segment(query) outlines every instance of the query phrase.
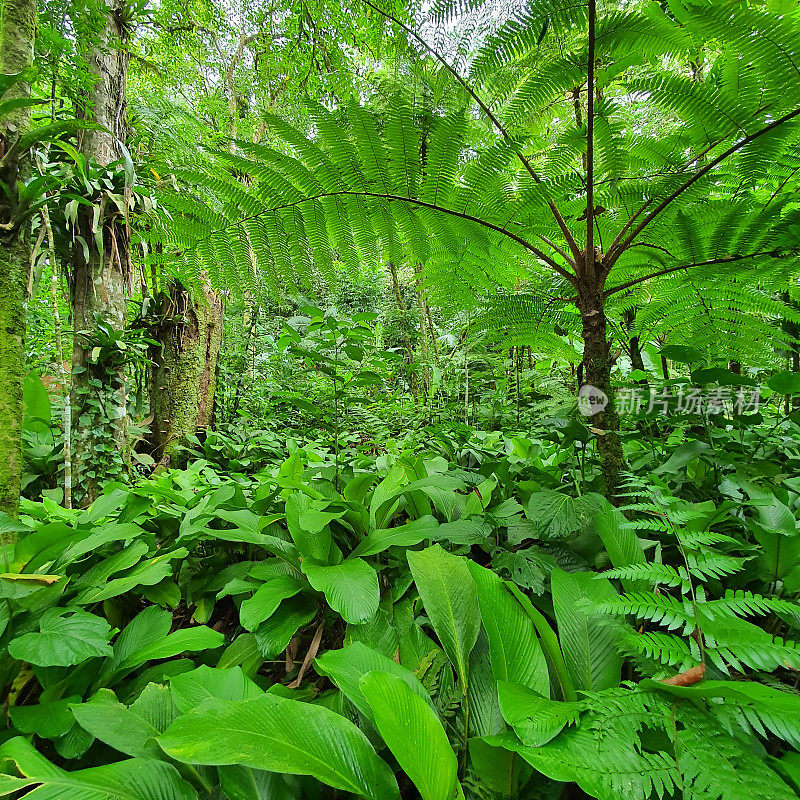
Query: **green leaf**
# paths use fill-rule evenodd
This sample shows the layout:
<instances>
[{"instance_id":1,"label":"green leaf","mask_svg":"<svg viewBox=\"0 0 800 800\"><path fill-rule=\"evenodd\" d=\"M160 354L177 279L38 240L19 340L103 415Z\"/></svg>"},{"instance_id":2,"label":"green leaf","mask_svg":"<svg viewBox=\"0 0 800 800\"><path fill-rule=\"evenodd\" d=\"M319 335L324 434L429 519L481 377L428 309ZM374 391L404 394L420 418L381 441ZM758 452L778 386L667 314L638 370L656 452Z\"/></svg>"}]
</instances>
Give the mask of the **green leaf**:
<instances>
[{"instance_id":1,"label":"green leaf","mask_svg":"<svg viewBox=\"0 0 800 800\"><path fill-rule=\"evenodd\" d=\"M0 745L0 760L8 760L14 763L26 780L18 782L17 789L38 786L28 796L37 800L141 800L198 800L194 789L181 778L175 767L163 761L151 759L132 759L73 772L68 772L50 763L34 749L28 741L20 738L14 738ZM0 794L6 795L12 790L7 782L0 784Z\"/></svg>"},{"instance_id":2,"label":"green leaf","mask_svg":"<svg viewBox=\"0 0 800 800\"><path fill-rule=\"evenodd\" d=\"M285 507L287 526L290 534L298 550L304 558L311 557L323 562L328 561L332 543L331 534L328 524L330 520L319 516L330 502L315 500L300 491L293 491L286 500Z\"/></svg>"},{"instance_id":3,"label":"green leaf","mask_svg":"<svg viewBox=\"0 0 800 800\"><path fill-rule=\"evenodd\" d=\"M694 363L704 360L704 356L703 352L693 347L681 345L668 345L661 348L660 355L667 359L681 363Z\"/></svg>"},{"instance_id":4,"label":"green leaf","mask_svg":"<svg viewBox=\"0 0 800 800\"><path fill-rule=\"evenodd\" d=\"M170 562L188 555L188 551L185 547L178 549L143 562L137 565L126 575L86 589L75 598L75 602L80 605L94 604L130 591L140 586L153 586L173 574L173 568Z\"/></svg>"},{"instance_id":5,"label":"green leaf","mask_svg":"<svg viewBox=\"0 0 800 800\"><path fill-rule=\"evenodd\" d=\"M112 691L105 689L101 690L85 703L72 705L72 712L79 725L97 739L115 749L128 755L140 758L160 758L160 751L155 740L172 722L176 714L169 690L156 684L149 684L136 702L129 707L119 702Z\"/></svg>"},{"instance_id":6,"label":"green leaf","mask_svg":"<svg viewBox=\"0 0 800 800\"><path fill-rule=\"evenodd\" d=\"M150 606L142 611L129 623L116 640L113 650L114 657L107 665L100 680L108 680L111 675L129 672L150 660L168 658L187 652L197 652L218 647L224 643L225 639L224 635L205 626L181 629L169 634L172 623L172 614L155 606Z\"/></svg>"},{"instance_id":7,"label":"green leaf","mask_svg":"<svg viewBox=\"0 0 800 800\"><path fill-rule=\"evenodd\" d=\"M24 378L23 385L24 417L24 427L26 431L48 433L50 429L51 413L51 406L49 396L37 371L32 371Z\"/></svg>"},{"instance_id":8,"label":"green leaf","mask_svg":"<svg viewBox=\"0 0 800 800\"><path fill-rule=\"evenodd\" d=\"M46 610L39 621L39 632L28 633L11 641L9 645L9 654L14 658L39 666L72 666L91 658L113 655L113 651L109 643L111 636L111 627L105 619L81 610L69 611L62 608L55 608Z\"/></svg>"},{"instance_id":9,"label":"green leaf","mask_svg":"<svg viewBox=\"0 0 800 800\"><path fill-rule=\"evenodd\" d=\"M372 709L375 726L402 768L417 788L423 800L453 800L461 791L457 778L457 760L442 724L433 710L401 677L384 672L370 672L362 677L359 682L363 694Z\"/></svg>"},{"instance_id":10,"label":"green leaf","mask_svg":"<svg viewBox=\"0 0 800 800\"><path fill-rule=\"evenodd\" d=\"M318 607L317 601L309 595L299 595L283 602L279 607L278 611L263 623L255 632L255 637L260 651L264 658L271 659L275 657L284 650L299 628L309 623L317 613Z\"/></svg>"},{"instance_id":11,"label":"green leaf","mask_svg":"<svg viewBox=\"0 0 800 800\"><path fill-rule=\"evenodd\" d=\"M244 700L264 693L254 682L245 676L239 666L227 669L213 668L203 665L197 669L174 676L169 680L175 705L180 712L185 713L195 708L210 698L233 701Z\"/></svg>"},{"instance_id":12,"label":"green leaf","mask_svg":"<svg viewBox=\"0 0 800 800\"><path fill-rule=\"evenodd\" d=\"M526 511L528 518L537 526L539 536L544 539L567 539L589 522L607 501L599 494L589 493L575 499L567 494L551 490L545 490L531 494Z\"/></svg>"},{"instance_id":13,"label":"green leaf","mask_svg":"<svg viewBox=\"0 0 800 800\"><path fill-rule=\"evenodd\" d=\"M415 693L428 703L433 705L429 695L414 673L389 658L360 642L354 642L338 650L330 650L315 660L315 668L318 673L329 677L364 716L372 721L372 709L363 694L359 682L361 677L370 672L378 671L395 675L404 680Z\"/></svg>"},{"instance_id":14,"label":"green leaf","mask_svg":"<svg viewBox=\"0 0 800 800\"><path fill-rule=\"evenodd\" d=\"M403 525L371 531L359 544L350 556L368 556L381 552L392 546L410 547L427 539L447 541L453 543L470 543L482 541L484 537L482 523L462 519L441 524L431 515L426 515Z\"/></svg>"},{"instance_id":15,"label":"green leaf","mask_svg":"<svg viewBox=\"0 0 800 800\"><path fill-rule=\"evenodd\" d=\"M367 537L363 539L350 556L368 556L382 552L392 546L410 547L419 543L428 538L435 538L436 532L440 526L437 520L433 516L427 515L400 526L370 531Z\"/></svg>"},{"instance_id":16,"label":"green leaf","mask_svg":"<svg viewBox=\"0 0 800 800\"><path fill-rule=\"evenodd\" d=\"M302 563L302 568L313 588L324 593L329 604L347 623L362 624L373 619L378 609L380 594L377 575L373 567L360 558L349 558L337 565L320 564L310 558L305 558Z\"/></svg>"},{"instance_id":17,"label":"green leaf","mask_svg":"<svg viewBox=\"0 0 800 800\"><path fill-rule=\"evenodd\" d=\"M699 386L705 386L711 384L716 384L720 386L756 386L756 382L750 378L734 372L726 368L718 367L710 367L692 371L691 378L692 382Z\"/></svg>"},{"instance_id":18,"label":"green leaf","mask_svg":"<svg viewBox=\"0 0 800 800\"><path fill-rule=\"evenodd\" d=\"M602 541L610 560L614 567L618 568L636 564L646 564L646 557L640 541L633 530L625 526L627 520L619 510L609 504L593 517L595 529ZM647 590L649 585L646 581L622 580L623 588L627 591Z\"/></svg>"},{"instance_id":19,"label":"green leaf","mask_svg":"<svg viewBox=\"0 0 800 800\"><path fill-rule=\"evenodd\" d=\"M240 623L247 631L252 631L273 614L283 600L293 596L301 590L303 585L299 579L287 574L278 576L268 581L258 588L251 598L244 600L240 607Z\"/></svg>"},{"instance_id":20,"label":"green leaf","mask_svg":"<svg viewBox=\"0 0 800 800\"><path fill-rule=\"evenodd\" d=\"M553 603L559 634L559 638L567 669L577 690L596 691L620 685L622 659L618 652L616 639L607 621L593 611L593 605L618 596L610 582L591 573L568 573L556 568L551 577Z\"/></svg>"},{"instance_id":21,"label":"green leaf","mask_svg":"<svg viewBox=\"0 0 800 800\"><path fill-rule=\"evenodd\" d=\"M8 711L15 728L22 733L35 733L39 736L50 739L65 735L75 723L75 719L70 708L70 704L80 698L66 698L66 699L25 706L11 706Z\"/></svg>"},{"instance_id":22,"label":"green leaf","mask_svg":"<svg viewBox=\"0 0 800 800\"><path fill-rule=\"evenodd\" d=\"M446 654L455 668L461 682L462 692L467 693L468 657L477 639L480 626L480 615L476 588L465 559L448 554L439 544L422 551L409 551L407 555L416 586L430 621Z\"/></svg>"},{"instance_id":23,"label":"green leaf","mask_svg":"<svg viewBox=\"0 0 800 800\"><path fill-rule=\"evenodd\" d=\"M20 82L31 83L35 80L39 73L39 67L33 65L29 65L19 72L13 73L6 73L0 74L0 98L10 88Z\"/></svg>"},{"instance_id":24,"label":"green leaf","mask_svg":"<svg viewBox=\"0 0 800 800\"><path fill-rule=\"evenodd\" d=\"M225 635L204 625L200 625L195 627L179 629L160 640L151 643L131 653L120 665L121 669L133 668L151 660L170 658L185 652L197 652L217 648L225 643Z\"/></svg>"},{"instance_id":25,"label":"green leaf","mask_svg":"<svg viewBox=\"0 0 800 800\"><path fill-rule=\"evenodd\" d=\"M533 747L543 746L561 732L566 725L578 722L582 704L575 702L565 702L553 701L523 686L507 682L498 682L498 691L500 708L506 722L513 727L517 735L525 745Z\"/></svg>"},{"instance_id":26,"label":"green leaf","mask_svg":"<svg viewBox=\"0 0 800 800\"><path fill-rule=\"evenodd\" d=\"M795 394L800 392L800 373L784 371L775 374L767 380L767 386L778 394L786 395L787 394Z\"/></svg>"},{"instance_id":27,"label":"green leaf","mask_svg":"<svg viewBox=\"0 0 800 800\"><path fill-rule=\"evenodd\" d=\"M24 151L37 142L51 141L64 134L71 134L80 129L87 129L108 131L103 126L88 120L69 119L55 122L48 125L35 128L29 132L20 137L17 145L20 151Z\"/></svg>"},{"instance_id":28,"label":"green leaf","mask_svg":"<svg viewBox=\"0 0 800 800\"><path fill-rule=\"evenodd\" d=\"M575 699L575 688L566 666L559 642L555 633L549 623L544 617L532 604L529 598L512 581L506 581L506 585L529 616L535 625L552 676L559 689L561 695L564 700L571 701Z\"/></svg>"},{"instance_id":29,"label":"green leaf","mask_svg":"<svg viewBox=\"0 0 800 800\"><path fill-rule=\"evenodd\" d=\"M537 637L533 623L523 608L507 589L499 575L469 560L468 566L476 587L481 616L488 638L492 670L495 680L516 682L549 697L550 679L546 661Z\"/></svg>"},{"instance_id":30,"label":"green leaf","mask_svg":"<svg viewBox=\"0 0 800 800\"><path fill-rule=\"evenodd\" d=\"M329 786L376 800L399 798L399 791L390 768L377 755L364 734L348 720L325 707L291 700L272 694L236 702L209 700L204 706L178 718L158 741L163 750L173 758L184 763L210 765L241 765L252 768L297 775L311 775Z\"/></svg>"}]
</instances>

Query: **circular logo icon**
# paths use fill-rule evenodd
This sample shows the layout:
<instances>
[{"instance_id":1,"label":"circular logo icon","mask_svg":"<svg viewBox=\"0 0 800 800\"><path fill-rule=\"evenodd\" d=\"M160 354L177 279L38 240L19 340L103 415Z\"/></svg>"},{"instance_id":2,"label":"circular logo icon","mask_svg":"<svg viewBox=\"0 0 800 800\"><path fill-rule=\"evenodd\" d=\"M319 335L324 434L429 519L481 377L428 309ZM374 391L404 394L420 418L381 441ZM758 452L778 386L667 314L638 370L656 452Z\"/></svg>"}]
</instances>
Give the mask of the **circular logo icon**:
<instances>
[{"instance_id":1,"label":"circular logo icon","mask_svg":"<svg viewBox=\"0 0 800 800\"><path fill-rule=\"evenodd\" d=\"M608 396L600 389L589 384L585 384L580 387L578 394L578 409L583 416L591 417L605 409L608 403Z\"/></svg>"}]
</instances>

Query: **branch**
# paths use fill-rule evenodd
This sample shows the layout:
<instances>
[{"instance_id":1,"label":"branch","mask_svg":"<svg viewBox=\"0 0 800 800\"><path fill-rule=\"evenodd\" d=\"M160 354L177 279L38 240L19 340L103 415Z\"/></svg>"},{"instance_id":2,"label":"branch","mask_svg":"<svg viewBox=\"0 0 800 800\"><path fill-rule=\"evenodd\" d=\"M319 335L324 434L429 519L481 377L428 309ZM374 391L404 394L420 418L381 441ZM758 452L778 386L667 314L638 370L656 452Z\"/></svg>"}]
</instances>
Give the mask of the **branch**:
<instances>
[{"instance_id":1,"label":"branch","mask_svg":"<svg viewBox=\"0 0 800 800\"><path fill-rule=\"evenodd\" d=\"M676 199L703 177L723 161L763 135L771 131L800 114L800 107L788 113L756 132L742 139L711 161L660 203L648 214L624 240L613 247L606 262L607 272L611 268L618 258L630 245L641 232L646 227L665 209Z\"/></svg>"},{"instance_id":2,"label":"branch","mask_svg":"<svg viewBox=\"0 0 800 800\"><path fill-rule=\"evenodd\" d=\"M777 257L776 251L760 251L750 254L712 259L707 261L669 267L627 282L604 292L604 297L608 297L651 279L682 270L688 270L694 267L701 267L734 262L765 255Z\"/></svg>"},{"instance_id":3,"label":"branch","mask_svg":"<svg viewBox=\"0 0 800 800\"><path fill-rule=\"evenodd\" d=\"M571 260L564 250L551 240L547 237L542 234L537 234L538 238L544 242L569 263L571 263Z\"/></svg>"},{"instance_id":4,"label":"branch","mask_svg":"<svg viewBox=\"0 0 800 800\"><path fill-rule=\"evenodd\" d=\"M369 0L361 0L369 7L396 24L425 48L456 80L466 91L492 123L507 143L513 143L512 137L486 104L477 93L458 72L454 67L418 34L396 17L376 5ZM575 261L580 257L580 249L574 237L568 227L561 213L552 200L548 196L547 204L566 240ZM537 184L541 184L542 180L526 157L514 146L514 152L530 176Z\"/></svg>"}]
</instances>

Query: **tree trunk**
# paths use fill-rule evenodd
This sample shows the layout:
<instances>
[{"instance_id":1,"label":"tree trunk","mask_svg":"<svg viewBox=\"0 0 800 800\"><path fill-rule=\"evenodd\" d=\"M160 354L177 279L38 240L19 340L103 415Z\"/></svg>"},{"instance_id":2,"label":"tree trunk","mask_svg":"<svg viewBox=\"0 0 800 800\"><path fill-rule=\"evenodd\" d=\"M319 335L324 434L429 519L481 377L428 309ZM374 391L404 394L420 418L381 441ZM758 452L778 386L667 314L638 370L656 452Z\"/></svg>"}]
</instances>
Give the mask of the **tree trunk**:
<instances>
[{"instance_id":1,"label":"tree trunk","mask_svg":"<svg viewBox=\"0 0 800 800\"><path fill-rule=\"evenodd\" d=\"M25 371L25 341L27 288L30 265L29 226L26 222L19 226L15 201L17 181L25 180L30 168L28 154L24 153L11 158L0 174L3 190L0 194L0 223L2 230L0 241L0 511L14 517L18 514L22 467L23 382ZM0 7L0 73L17 74L32 65L37 16L36 0L2 0ZM8 112L0 121L0 155L7 153L19 136L27 132L30 126L30 112L26 107ZM2 98L27 98L30 94L30 85L18 81Z\"/></svg>"},{"instance_id":2,"label":"tree trunk","mask_svg":"<svg viewBox=\"0 0 800 800\"><path fill-rule=\"evenodd\" d=\"M582 321L582 337L584 345L583 361L585 372L583 392L587 392L586 386L600 391L590 393L599 397L601 402L592 405L591 410L597 412L590 415L593 427L604 432L597 434L597 445L607 498L613 502L619 487L619 476L624 463L624 459L619 432L619 417L615 408L611 377L611 348L607 333L607 320L605 312L605 301L602 288L594 282L585 281L579 288L578 305Z\"/></svg>"},{"instance_id":3,"label":"tree trunk","mask_svg":"<svg viewBox=\"0 0 800 800\"><path fill-rule=\"evenodd\" d=\"M125 302L130 280L128 227L114 204L100 201L99 209L81 205L78 217L79 232L86 245L78 242L73 253L73 267L70 284L74 328L73 367L71 398L73 413L73 460L76 494L79 486L83 495L79 499L85 506L96 498L104 481L124 477L129 467L129 446L127 432L127 401L124 358L100 364L92 356L100 323L119 331L125 327ZM128 54L125 48L126 34L123 22L124 3L120 0L106 0L104 29L86 59L95 81L89 94L86 115L108 130L82 130L79 138L82 155L103 167L122 158L126 133L126 95ZM100 234L94 235L95 213Z\"/></svg>"},{"instance_id":4,"label":"tree trunk","mask_svg":"<svg viewBox=\"0 0 800 800\"><path fill-rule=\"evenodd\" d=\"M160 469L175 465L177 450L199 429L208 428L213 409L217 368L221 345L223 306L220 297L209 287L204 287L204 296L195 303L188 292L179 284L172 287L169 294L160 294L161 306L159 316L161 320L157 335L162 347L152 352L153 366L150 391L151 413L153 417L151 438L152 454Z\"/></svg>"}]
</instances>

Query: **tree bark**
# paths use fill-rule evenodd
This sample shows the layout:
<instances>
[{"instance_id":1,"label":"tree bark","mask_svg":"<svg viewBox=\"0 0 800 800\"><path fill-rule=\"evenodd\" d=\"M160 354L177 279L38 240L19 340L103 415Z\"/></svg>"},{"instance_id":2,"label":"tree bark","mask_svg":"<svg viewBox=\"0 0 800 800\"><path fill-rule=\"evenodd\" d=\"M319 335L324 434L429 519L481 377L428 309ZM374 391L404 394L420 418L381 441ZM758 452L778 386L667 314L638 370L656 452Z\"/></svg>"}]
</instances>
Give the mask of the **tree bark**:
<instances>
[{"instance_id":1,"label":"tree bark","mask_svg":"<svg viewBox=\"0 0 800 800\"><path fill-rule=\"evenodd\" d=\"M71 397L73 416L73 465L76 476L75 489L82 489L81 503L87 505L97 496L104 481L125 476L129 465L129 446L127 432L127 400L124 362L119 358L112 364L99 364L91 356L100 322L118 331L125 327L125 301L130 281L128 227L114 204L100 201L99 208L80 207L77 224L87 250L79 241L74 248L70 288L75 332ZM126 104L128 61L123 0L105 0L104 27L86 58L95 81L89 95L85 115L107 130L82 130L79 137L81 153L102 167L121 159L127 133Z\"/></svg>"},{"instance_id":2,"label":"tree bark","mask_svg":"<svg viewBox=\"0 0 800 800\"><path fill-rule=\"evenodd\" d=\"M152 456L157 462L157 470L176 465L177 450L199 429L207 428L211 420L214 402L217 367L222 337L223 304L219 295L206 285L203 297L196 302L181 285L175 284L169 292L160 294L160 324L156 334L161 347L153 350L151 357L154 365L151 376L150 400L153 419L151 436Z\"/></svg>"},{"instance_id":3,"label":"tree bark","mask_svg":"<svg viewBox=\"0 0 800 800\"><path fill-rule=\"evenodd\" d=\"M3 190L0 194L0 222L3 226L0 242L0 510L14 517L18 515L22 468L23 381L25 374L25 346L27 285L30 268L29 226L25 222L19 227L15 200L17 181L25 180L30 170L28 153L23 153L9 159L0 173ZM0 73L17 74L32 65L37 16L36 0L3 0L0 4ZM30 111L26 108L19 108L5 115L0 122L0 156L8 153L16 140L30 129ZM26 98L30 96L30 85L19 81L2 98Z\"/></svg>"},{"instance_id":4,"label":"tree bark","mask_svg":"<svg viewBox=\"0 0 800 800\"><path fill-rule=\"evenodd\" d=\"M605 406L591 416L592 426L602 432L597 434L597 444L606 495L612 503L619 489L620 472L624 464L624 458L619 432L619 416L615 408L611 374L612 363L610 342L607 333L607 322L603 289L598 281L589 281L588 277L578 285L578 305L582 321L583 357L585 385L593 387L605 395Z\"/></svg>"}]
</instances>

